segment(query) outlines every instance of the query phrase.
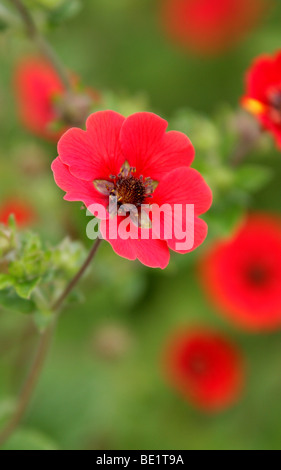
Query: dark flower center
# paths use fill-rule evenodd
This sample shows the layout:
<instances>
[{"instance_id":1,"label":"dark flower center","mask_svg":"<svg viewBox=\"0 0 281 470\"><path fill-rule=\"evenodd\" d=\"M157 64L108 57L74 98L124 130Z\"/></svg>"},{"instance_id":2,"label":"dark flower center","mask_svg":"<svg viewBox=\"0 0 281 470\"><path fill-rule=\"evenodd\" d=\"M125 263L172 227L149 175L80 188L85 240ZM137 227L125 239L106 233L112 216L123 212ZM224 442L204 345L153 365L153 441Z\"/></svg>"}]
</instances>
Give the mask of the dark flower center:
<instances>
[{"instance_id":1,"label":"dark flower center","mask_svg":"<svg viewBox=\"0 0 281 470\"><path fill-rule=\"evenodd\" d=\"M192 357L189 363L189 369L191 374L195 376L204 376L207 372L208 368L208 364L206 359L205 357L200 355L195 355L197 356Z\"/></svg>"},{"instance_id":2,"label":"dark flower center","mask_svg":"<svg viewBox=\"0 0 281 470\"><path fill-rule=\"evenodd\" d=\"M248 270L247 275L248 280L253 284L257 286L261 286L265 284L267 282L268 278L268 273L266 269L262 266L253 266Z\"/></svg>"},{"instance_id":3,"label":"dark flower center","mask_svg":"<svg viewBox=\"0 0 281 470\"><path fill-rule=\"evenodd\" d=\"M130 166L126 160L120 170L120 172L117 176L113 175L109 175L110 181L97 179L93 181L96 190L105 195L109 196L109 202L117 200L117 205L121 212L124 211L122 215L126 215L127 212L126 205L130 205L135 206L136 209L133 215L131 215L135 224L144 228L150 228L150 219L143 212L139 218L140 210L140 206L144 203L146 198L151 198L154 191L158 185L158 182L153 180L149 177L144 178L143 176L135 177L136 169ZM108 210L111 216L117 215L115 208L111 208L109 203Z\"/></svg>"},{"instance_id":4,"label":"dark flower center","mask_svg":"<svg viewBox=\"0 0 281 470\"><path fill-rule=\"evenodd\" d=\"M122 177L117 180L116 185L116 189L112 191L114 191L117 197L118 203L119 205L126 204L132 204L136 206L140 206L144 202L146 195L146 188L142 180L129 176L131 177L124 178Z\"/></svg>"}]
</instances>

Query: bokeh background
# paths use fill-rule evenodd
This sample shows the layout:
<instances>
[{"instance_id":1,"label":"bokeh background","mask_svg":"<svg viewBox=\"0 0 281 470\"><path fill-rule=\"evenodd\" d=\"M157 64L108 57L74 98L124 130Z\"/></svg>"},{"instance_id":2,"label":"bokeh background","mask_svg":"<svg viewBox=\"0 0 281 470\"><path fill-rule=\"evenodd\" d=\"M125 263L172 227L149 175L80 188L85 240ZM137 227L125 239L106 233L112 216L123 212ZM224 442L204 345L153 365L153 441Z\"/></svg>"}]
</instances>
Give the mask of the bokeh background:
<instances>
[{"instance_id":1,"label":"bokeh background","mask_svg":"<svg viewBox=\"0 0 281 470\"><path fill-rule=\"evenodd\" d=\"M280 212L280 191L281 161L280 154L266 138L261 150L253 153L249 158L265 166L272 178L247 199L237 197L221 210L223 221L215 214L220 206L221 187L217 192L213 212L209 217L210 234L206 243L194 253L184 256L173 254L170 265L164 271L148 269L137 262L130 262L115 255L108 244L104 243L81 289L81 300L67 307L59 323L50 355L30 408L20 428L5 446L10 449L279 449L281 440L281 333L251 334L241 331L219 316L213 306L209 304L198 281L197 261L214 237L232 229L233 225L248 208ZM264 52L273 52L280 47L281 3L277 2L272 12L265 16L261 24L236 47L217 57L207 57L191 54L172 43L162 30L159 21L159 1L143 0L83 0L81 10L58 26L54 24L46 35L68 68L81 76L85 84L106 93L112 108L128 114L136 110L149 109L167 118L173 127L191 134L193 122L187 109L193 109L211 124L215 116L238 110L240 98L244 90L244 73L254 57ZM0 37L0 179L0 201L12 195L30 202L37 214L35 228L46 243L56 243L68 235L90 247L85 231L88 220L79 203L67 203L62 200L62 193L54 183L49 165L56 156L56 146L33 136L22 127L18 119L12 84L14 66L18 59L34 51L34 47L19 33L4 32ZM177 329L196 324L210 326L230 338L244 354L247 371L243 394L236 404L223 412L209 415L195 409L167 384L162 374L162 352L171 334ZM13 400L24 378L37 337L35 329L27 316L7 312L0 308L0 423L13 406ZM222 185L229 194L229 188L223 178ZM212 177L207 174L207 179L212 188Z\"/></svg>"}]
</instances>

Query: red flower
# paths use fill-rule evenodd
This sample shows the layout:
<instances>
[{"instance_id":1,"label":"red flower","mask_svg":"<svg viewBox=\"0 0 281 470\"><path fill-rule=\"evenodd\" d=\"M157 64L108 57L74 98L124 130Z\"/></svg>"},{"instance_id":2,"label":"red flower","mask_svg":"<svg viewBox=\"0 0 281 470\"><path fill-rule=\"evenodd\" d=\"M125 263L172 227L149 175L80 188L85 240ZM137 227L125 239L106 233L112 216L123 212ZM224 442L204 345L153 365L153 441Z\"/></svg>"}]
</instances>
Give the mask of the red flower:
<instances>
[{"instance_id":1,"label":"red flower","mask_svg":"<svg viewBox=\"0 0 281 470\"><path fill-rule=\"evenodd\" d=\"M34 221L36 217L33 207L28 203L20 199L12 198L5 201L1 203L0 208L0 223L7 225L10 215L14 215L17 225L22 228L31 225Z\"/></svg>"},{"instance_id":2,"label":"red flower","mask_svg":"<svg viewBox=\"0 0 281 470\"><path fill-rule=\"evenodd\" d=\"M246 78L246 93L242 100L242 106L254 115L255 115L263 127L272 133L276 140L278 147L281 148L281 51L272 57L265 55L257 58L247 73Z\"/></svg>"},{"instance_id":3,"label":"red flower","mask_svg":"<svg viewBox=\"0 0 281 470\"><path fill-rule=\"evenodd\" d=\"M91 102L98 99L97 93L87 90L85 94L74 92L77 87L76 78L72 77L74 90L72 95L67 94L64 86L56 72L50 64L42 58L36 57L29 57L21 61L17 66L15 71L14 80L15 95L17 101L20 119L25 127L33 133L41 137L51 141L57 142L59 139L68 128L78 124L76 121L80 119L80 114L85 119L90 112Z\"/></svg>"},{"instance_id":4,"label":"red flower","mask_svg":"<svg viewBox=\"0 0 281 470\"><path fill-rule=\"evenodd\" d=\"M170 36L183 46L196 52L207 54L214 54L222 52L228 49L240 40L249 30L253 28L263 15L264 12L269 3L264 0L162 0L162 15L164 26Z\"/></svg>"},{"instance_id":5,"label":"red flower","mask_svg":"<svg viewBox=\"0 0 281 470\"><path fill-rule=\"evenodd\" d=\"M194 150L188 138L180 132L171 131L166 133L168 123L153 113L136 113L126 119L113 111L96 112L87 119L87 132L77 129L71 129L61 139L58 146L59 156L53 163L52 167L56 182L66 193L65 199L69 201L81 201L88 207L96 203L107 209L114 196L118 202L118 206L132 204L137 208L144 204L156 204L160 206L165 203L173 204L195 204L194 232L194 249L203 242L207 234L207 225L198 216L208 210L211 204L211 191L199 173L189 167L194 157ZM164 239L162 218L160 223L161 231L154 240L149 218L131 227L133 233L127 241L124 223L129 218L121 214L117 216L118 236L109 236L108 231L109 222L116 214L105 213L100 227L103 237L110 242L116 253L131 260L138 259L147 266L165 268L169 261L169 248L177 252L177 240L174 235L168 240ZM167 225L177 224L179 219L168 217ZM142 236L144 229L148 240ZM183 213L183 224L187 222ZM181 252L189 252L190 248Z\"/></svg>"},{"instance_id":6,"label":"red flower","mask_svg":"<svg viewBox=\"0 0 281 470\"><path fill-rule=\"evenodd\" d=\"M263 214L256 214L249 217L245 223L238 231L233 238L229 240L216 242L203 259L200 265L201 280L205 289L216 306L230 319L242 327L252 330L273 330L281 326L281 218Z\"/></svg>"},{"instance_id":7,"label":"red flower","mask_svg":"<svg viewBox=\"0 0 281 470\"><path fill-rule=\"evenodd\" d=\"M198 408L204 411L213 412L219 411L226 408L231 405L237 400L242 389L244 378L244 368L242 359L239 352L236 349L229 341L220 335L207 329L199 329L195 330L183 330L173 336L169 343L164 355L164 372L171 385L185 398Z\"/></svg>"}]
</instances>

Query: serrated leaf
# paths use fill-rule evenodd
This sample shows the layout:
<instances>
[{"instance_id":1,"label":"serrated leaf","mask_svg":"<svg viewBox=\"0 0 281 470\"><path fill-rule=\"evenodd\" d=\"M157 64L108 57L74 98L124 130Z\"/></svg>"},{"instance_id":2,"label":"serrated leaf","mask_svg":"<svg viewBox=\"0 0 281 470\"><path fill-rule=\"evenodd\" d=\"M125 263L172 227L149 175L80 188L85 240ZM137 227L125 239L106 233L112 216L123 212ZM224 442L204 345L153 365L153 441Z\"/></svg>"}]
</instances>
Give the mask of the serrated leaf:
<instances>
[{"instance_id":1,"label":"serrated leaf","mask_svg":"<svg viewBox=\"0 0 281 470\"><path fill-rule=\"evenodd\" d=\"M14 286L16 291L19 296L20 297L24 299L30 299L31 294L34 289L38 284L40 282L41 278L39 278L21 283L15 283Z\"/></svg>"}]
</instances>

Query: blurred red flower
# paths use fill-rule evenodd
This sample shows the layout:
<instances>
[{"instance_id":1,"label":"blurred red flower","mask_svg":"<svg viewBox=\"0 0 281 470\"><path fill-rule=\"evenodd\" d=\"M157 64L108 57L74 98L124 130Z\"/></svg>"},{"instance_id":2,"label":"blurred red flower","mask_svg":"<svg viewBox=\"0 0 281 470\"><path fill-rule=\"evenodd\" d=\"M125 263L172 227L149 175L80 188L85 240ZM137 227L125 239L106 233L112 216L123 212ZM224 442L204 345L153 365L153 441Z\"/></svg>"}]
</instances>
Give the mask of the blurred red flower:
<instances>
[{"instance_id":1,"label":"blurred red flower","mask_svg":"<svg viewBox=\"0 0 281 470\"><path fill-rule=\"evenodd\" d=\"M73 93L66 92L64 85L54 69L47 61L39 57L26 57L17 64L14 75L14 83L15 95L18 107L19 116L24 126L30 131L38 136L54 142L57 142L62 135L68 128L79 124L84 121L91 111L91 103L99 99L98 94L94 91L88 89L83 93L78 91L78 80L72 75L71 79L73 83Z\"/></svg>"},{"instance_id":2,"label":"blurred red flower","mask_svg":"<svg viewBox=\"0 0 281 470\"><path fill-rule=\"evenodd\" d=\"M17 225L22 228L26 227L32 224L36 218L35 212L32 206L28 202L21 199L13 198L9 198L11 199L7 199L0 204L0 223L7 225L10 216L14 215Z\"/></svg>"},{"instance_id":3,"label":"blurred red flower","mask_svg":"<svg viewBox=\"0 0 281 470\"><path fill-rule=\"evenodd\" d=\"M181 45L198 53L207 54L215 54L220 53L230 48L240 40L259 22L268 6L268 0L162 0L162 19L165 28L170 36Z\"/></svg>"},{"instance_id":4,"label":"blurred red flower","mask_svg":"<svg viewBox=\"0 0 281 470\"><path fill-rule=\"evenodd\" d=\"M169 342L164 354L164 372L171 386L177 389L180 394L198 408L208 412L216 412L225 409L234 403L239 397L244 381L244 366L242 358L239 351L225 338L219 334L206 328L199 328L197 329L189 329L181 331L175 334Z\"/></svg>"},{"instance_id":5,"label":"blurred red flower","mask_svg":"<svg viewBox=\"0 0 281 470\"><path fill-rule=\"evenodd\" d=\"M58 146L59 156L53 163L52 168L57 185L66 192L65 199L69 201L81 201L88 207L96 203L105 208L106 214L100 225L101 234L110 243L117 254L131 260L139 259L146 266L164 268L168 265L170 256L168 248L177 251L177 241L174 237L166 240L159 234L156 239L152 237L152 230L146 220L145 227L139 225L140 218L132 229L135 233L128 239L122 235L127 233L123 222L129 218L125 215L108 214L108 208L112 197L116 197L119 205L133 204L136 208L144 204L150 205L154 203L160 206L166 203L173 204L194 204L194 250L205 240L207 233L207 224L198 217L209 209L212 201L211 191L200 174L190 167L194 157L194 150L190 141L184 134L175 131L165 132L169 123L152 113L136 113L126 119L118 113L111 111L93 113L87 120L86 132L76 128L69 130L60 140ZM117 218L118 232L113 238L108 231L108 221ZM141 235L142 228L147 229L148 239L144 239ZM179 223L175 216L167 222L173 225Z\"/></svg>"},{"instance_id":6,"label":"blurred red flower","mask_svg":"<svg viewBox=\"0 0 281 470\"><path fill-rule=\"evenodd\" d=\"M257 58L248 71L246 77L246 92L241 101L243 107L253 114L259 121L263 127L272 133L275 138L277 145L281 150L281 50L274 56L263 55Z\"/></svg>"},{"instance_id":7,"label":"blurred red flower","mask_svg":"<svg viewBox=\"0 0 281 470\"><path fill-rule=\"evenodd\" d=\"M228 318L242 327L251 330L273 330L281 327L281 219L276 216L259 213L251 215L231 240L216 241L200 262L200 278L203 286L210 298L215 304Z\"/></svg>"}]
</instances>

